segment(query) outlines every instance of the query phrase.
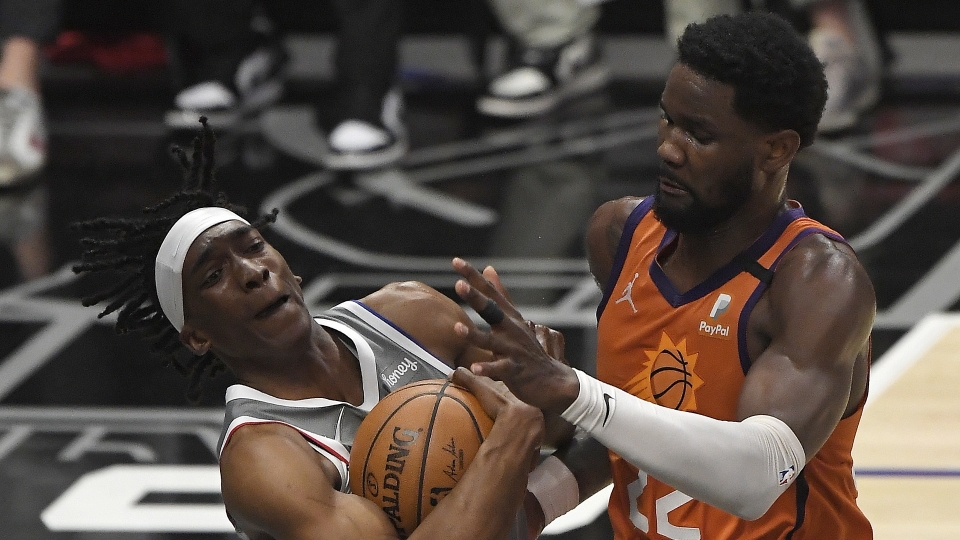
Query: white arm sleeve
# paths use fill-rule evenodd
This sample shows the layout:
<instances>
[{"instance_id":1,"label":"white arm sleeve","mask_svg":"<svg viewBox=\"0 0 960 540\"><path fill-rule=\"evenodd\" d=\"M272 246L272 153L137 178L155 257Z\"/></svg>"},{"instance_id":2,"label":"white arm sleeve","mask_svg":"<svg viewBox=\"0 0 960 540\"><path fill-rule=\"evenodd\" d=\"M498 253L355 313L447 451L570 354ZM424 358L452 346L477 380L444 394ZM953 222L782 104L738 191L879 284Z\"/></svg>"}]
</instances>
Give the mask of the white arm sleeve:
<instances>
[{"instance_id":1,"label":"white arm sleeve","mask_svg":"<svg viewBox=\"0 0 960 540\"><path fill-rule=\"evenodd\" d=\"M597 440L635 466L691 497L748 520L758 519L790 485L805 464L805 453L795 434L784 422L771 416L759 415L737 422L719 420L694 413L675 410L650 403L575 370L580 382L580 392L573 404L561 416L588 432Z\"/></svg>"}]
</instances>

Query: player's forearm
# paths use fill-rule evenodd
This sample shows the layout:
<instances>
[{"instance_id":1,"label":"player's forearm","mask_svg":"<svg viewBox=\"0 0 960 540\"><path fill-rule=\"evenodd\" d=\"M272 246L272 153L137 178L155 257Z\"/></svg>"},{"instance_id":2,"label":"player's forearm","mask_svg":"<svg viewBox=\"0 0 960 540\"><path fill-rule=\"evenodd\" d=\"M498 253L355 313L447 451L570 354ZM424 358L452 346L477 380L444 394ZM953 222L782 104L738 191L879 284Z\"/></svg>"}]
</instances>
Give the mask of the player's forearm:
<instances>
[{"instance_id":1,"label":"player's forearm","mask_svg":"<svg viewBox=\"0 0 960 540\"><path fill-rule=\"evenodd\" d=\"M576 437L553 454L567 466L577 481L579 493L579 503L611 484L611 475L608 449L595 439L584 432L579 432Z\"/></svg>"},{"instance_id":2,"label":"player's forearm","mask_svg":"<svg viewBox=\"0 0 960 540\"><path fill-rule=\"evenodd\" d=\"M768 416L755 416L740 422L721 421L698 414L674 410L651 404L577 371L581 386L580 394L563 416L588 432L600 442L640 469L690 496L746 519L755 519L763 514L799 473L805 462L804 451L793 432L783 422Z\"/></svg>"},{"instance_id":3,"label":"player's forearm","mask_svg":"<svg viewBox=\"0 0 960 540\"><path fill-rule=\"evenodd\" d=\"M526 493L527 477L534 462L543 433L542 417L536 409L524 407L500 413L491 431L457 485L411 535L409 540L442 538L453 540L503 540L511 530Z\"/></svg>"},{"instance_id":4,"label":"player's forearm","mask_svg":"<svg viewBox=\"0 0 960 540\"><path fill-rule=\"evenodd\" d=\"M570 443L576 431L576 427L572 424L564 419L557 413L544 412L545 428L545 432L543 444L544 449L558 449Z\"/></svg>"},{"instance_id":5,"label":"player's forearm","mask_svg":"<svg viewBox=\"0 0 960 540\"><path fill-rule=\"evenodd\" d=\"M534 538L555 519L574 509L582 502L608 485L611 481L608 450L595 440L581 432L577 436L541 462L530 475L528 481L528 493L524 503L525 516L528 528L528 538Z\"/></svg>"}]
</instances>

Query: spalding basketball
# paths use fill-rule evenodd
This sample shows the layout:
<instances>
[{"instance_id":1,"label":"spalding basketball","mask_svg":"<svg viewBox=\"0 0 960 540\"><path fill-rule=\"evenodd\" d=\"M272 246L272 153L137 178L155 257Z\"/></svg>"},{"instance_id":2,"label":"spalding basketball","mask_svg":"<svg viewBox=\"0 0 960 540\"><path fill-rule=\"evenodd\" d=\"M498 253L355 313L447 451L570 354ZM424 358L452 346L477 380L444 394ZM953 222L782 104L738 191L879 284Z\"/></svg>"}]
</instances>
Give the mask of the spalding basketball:
<instances>
[{"instance_id":1,"label":"spalding basketball","mask_svg":"<svg viewBox=\"0 0 960 540\"><path fill-rule=\"evenodd\" d=\"M407 537L458 482L494 423L485 413L476 397L467 390L446 380L438 379L411 383L390 393L373 408L358 428L350 454L350 487L353 492L378 504L390 519L401 537Z\"/></svg>"}]
</instances>

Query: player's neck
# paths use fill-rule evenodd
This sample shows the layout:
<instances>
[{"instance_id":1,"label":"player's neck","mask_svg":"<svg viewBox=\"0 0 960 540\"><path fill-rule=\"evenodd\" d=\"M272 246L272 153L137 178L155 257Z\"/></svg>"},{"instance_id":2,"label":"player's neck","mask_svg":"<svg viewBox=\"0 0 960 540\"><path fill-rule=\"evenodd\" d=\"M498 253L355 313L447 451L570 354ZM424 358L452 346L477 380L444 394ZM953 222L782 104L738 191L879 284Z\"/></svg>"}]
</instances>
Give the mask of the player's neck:
<instances>
[{"instance_id":1,"label":"player's neck","mask_svg":"<svg viewBox=\"0 0 960 540\"><path fill-rule=\"evenodd\" d=\"M705 233L692 234L688 233L679 234L670 253L660 261L663 268L678 290L684 291L697 285L728 263L738 254L753 244L771 225L783 208L782 204L775 206L767 205L766 208L744 208L726 222Z\"/></svg>"},{"instance_id":2,"label":"player's neck","mask_svg":"<svg viewBox=\"0 0 960 540\"><path fill-rule=\"evenodd\" d=\"M247 365L238 375L239 382L281 399L295 400L319 397L352 403L358 405L364 400L358 360L339 338L316 324L309 343L288 354L280 354L272 361Z\"/></svg>"}]
</instances>

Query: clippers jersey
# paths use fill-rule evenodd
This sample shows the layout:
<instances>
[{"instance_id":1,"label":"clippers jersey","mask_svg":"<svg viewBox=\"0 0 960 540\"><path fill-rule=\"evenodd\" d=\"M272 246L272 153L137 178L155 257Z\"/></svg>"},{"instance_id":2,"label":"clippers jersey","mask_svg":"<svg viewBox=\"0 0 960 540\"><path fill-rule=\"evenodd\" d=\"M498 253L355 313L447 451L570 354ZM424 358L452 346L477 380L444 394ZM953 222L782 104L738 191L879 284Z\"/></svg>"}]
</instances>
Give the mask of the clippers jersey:
<instances>
[{"instance_id":1,"label":"clippers jersey","mask_svg":"<svg viewBox=\"0 0 960 540\"><path fill-rule=\"evenodd\" d=\"M633 211L626 222L608 285L598 309L597 378L650 402L727 421L736 421L737 402L750 362L746 346L747 322L761 295L765 291L782 256L809 234L819 234L843 243L842 236L806 216L799 204L792 202L757 241L727 265L687 292L681 293L674 288L657 261L657 256L675 240L676 232L666 229L652 214L653 197L648 197ZM854 413L841 421L817 455L801 470L797 479L759 520L747 521L689 497L642 471L610 451L614 487L608 507L616 539L689 540L814 540L860 540L873 538L870 524L855 503L857 494L853 476L851 450L864 402ZM784 471L784 482L793 474Z\"/></svg>"},{"instance_id":2,"label":"clippers jersey","mask_svg":"<svg viewBox=\"0 0 960 540\"><path fill-rule=\"evenodd\" d=\"M340 473L339 490L345 493L349 491L349 453L357 428L364 417L381 398L400 386L419 380L445 378L453 369L433 355L400 329L359 301L346 301L314 317L321 326L340 335L347 346L360 361L364 400L360 406L319 397L299 400L286 400L277 398L244 385L236 384L227 388L225 417L218 446L220 454L233 432L242 425L260 423L280 423L296 429L314 449L336 465Z\"/></svg>"}]
</instances>

